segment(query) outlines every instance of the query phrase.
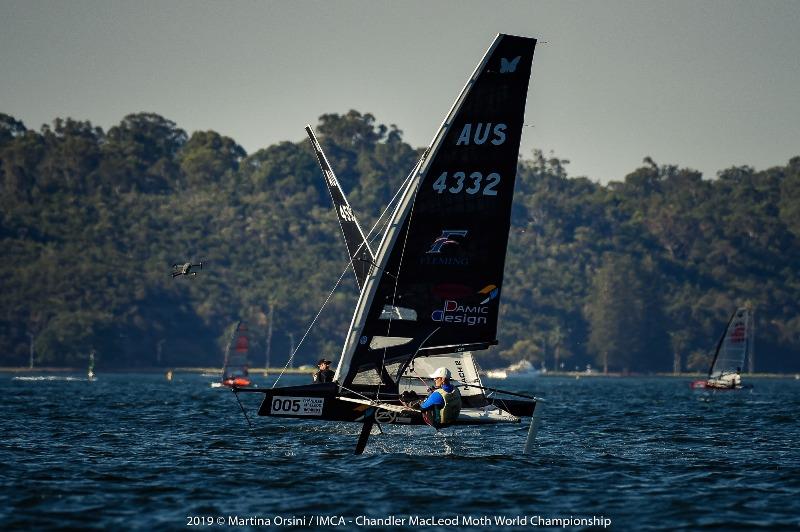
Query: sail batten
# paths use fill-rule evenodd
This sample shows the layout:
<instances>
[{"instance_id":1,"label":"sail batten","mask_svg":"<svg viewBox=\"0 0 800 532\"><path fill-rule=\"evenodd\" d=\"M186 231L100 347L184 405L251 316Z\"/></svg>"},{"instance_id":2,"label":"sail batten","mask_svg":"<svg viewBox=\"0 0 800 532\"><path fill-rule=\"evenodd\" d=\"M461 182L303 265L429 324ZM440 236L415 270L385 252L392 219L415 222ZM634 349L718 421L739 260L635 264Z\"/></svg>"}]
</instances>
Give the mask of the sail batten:
<instances>
[{"instance_id":1,"label":"sail batten","mask_svg":"<svg viewBox=\"0 0 800 532\"><path fill-rule=\"evenodd\" d=\"M394 211L378 250L375 267L366 280L337 369L337 379L347 386L360 369L373 364L382 376L387 373L377 368L388 360L409 359L425 351L460 345L488 346L496 342L497 323L513 193L527 92L536 40L500 34L492 43L443 121L426 156L421 159ZM382 350L370 349L374 337L409 337L414 339L401 346L388 345ZM415 315L415 320L394 318L387 309L405 309L405 316Z\"/></svg>"}]
</instances>

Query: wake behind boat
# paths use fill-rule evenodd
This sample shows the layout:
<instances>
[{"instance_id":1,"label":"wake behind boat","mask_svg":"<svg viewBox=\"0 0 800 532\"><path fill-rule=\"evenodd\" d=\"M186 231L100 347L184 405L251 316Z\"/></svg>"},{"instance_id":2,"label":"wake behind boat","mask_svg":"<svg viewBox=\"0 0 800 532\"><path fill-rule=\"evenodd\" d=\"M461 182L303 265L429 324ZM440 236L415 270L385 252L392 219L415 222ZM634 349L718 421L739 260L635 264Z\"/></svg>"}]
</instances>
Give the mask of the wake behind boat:
<instances>
[{"instance_id":1,"label":"wake behind boat","mask_svg":"<svg viewBox=\"0 0 800 532\"><path fill-rule=\"evenodd\" d=\"M709 370L707 379L691 382L692 389L737 390L752 385L743 385L741 379L741 371L748 353L752 353L753 341L753 319L752 312L747 308L743 307L736 310L729 320L724 332L717 345L714 356Z\"/></svg>"},{"instance_id":2,"label":"wake behind boat","mask_svg":"<svg viewBox=\"0 0 800 532\"><path fill-rule=\"evenodd\" d=\"M352 264L361 292L337 366L334 382L264 389L234 387L234 391L264 393L258 415L364 423L355 453L362 453L374 422L425 425L422 412L408 407L400 398L429 391L426 380L434 367L448 372L460 386L463 406L453 425L518 422L522 416L532 416L537 407L536 398L483 387L471 354L497 344L497 323L517 163L527 93L536 39L498 34L454 104L432 142L403 185L375 254L371 250L312 131L308 130L339 217Z\"/></svg>"},{"instance_id":3,"label":"wake behind boat","mask_svg":"<svg viewBox=\"0 0 800 532\"><path fill-rule=\"evenodd\" d=\"M505 379L511 377L521 377L530 378L539 376L542 372L536 369L530 361L526 360L521 360L511 365L506 368L502 369L487 370L485 376L496 379Z\"/></svg>"}]
</instances>

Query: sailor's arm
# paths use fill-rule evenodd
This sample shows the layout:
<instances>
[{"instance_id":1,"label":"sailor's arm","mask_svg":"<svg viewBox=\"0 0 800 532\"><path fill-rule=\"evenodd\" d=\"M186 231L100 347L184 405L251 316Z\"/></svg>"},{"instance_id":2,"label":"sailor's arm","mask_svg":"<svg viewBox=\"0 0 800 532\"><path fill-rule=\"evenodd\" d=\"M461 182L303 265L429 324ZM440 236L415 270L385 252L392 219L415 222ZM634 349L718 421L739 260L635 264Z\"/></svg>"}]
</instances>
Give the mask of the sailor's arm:
<instances>
[{"instance_id":1,"label":"sailor's arm","mask_svg":"<svg viewBox=\"0 0 800 532\"><path fill-rule=\"evenodd\" d=\"M424 402L420 404L420 409L424 410L432 408L437 405L442 406L445 404L444 399L440 393L433 391Z\"/></svg>"}]
</instances>

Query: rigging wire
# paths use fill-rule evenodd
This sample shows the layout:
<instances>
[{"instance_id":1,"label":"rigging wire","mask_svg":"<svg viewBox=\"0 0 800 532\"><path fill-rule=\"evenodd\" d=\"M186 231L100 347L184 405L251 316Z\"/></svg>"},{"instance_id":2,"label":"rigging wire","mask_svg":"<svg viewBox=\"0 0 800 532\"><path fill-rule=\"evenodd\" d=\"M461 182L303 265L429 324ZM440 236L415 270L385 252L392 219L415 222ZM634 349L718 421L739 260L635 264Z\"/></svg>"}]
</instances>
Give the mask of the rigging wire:
<instances>
[{"instance_id":1,"label":"rigging wire","mask_svg":"<svg viewBox=\"0 0 800 532\"><path fill-rule=\"evenodd\" d=\"M368 244L371 237L373 242L383 233L381 232L376 232L373 236L373 232L377 228L380 222L398 198L399 194L403 191L414 174L413 170L405 179L373 225L364 238L364 242L361 243L354 254L354 257L360 252L365 244ZM391 219L387 217L384 227L387 227ZM414 171L418 167L419 163L414 167ZM351 264L354 259L351 259L350 262Z\"/></svg>"},{"instance_id":2,"label":"rigging wire","mask_svg":"<svg viewBox=\"0 0 800 532\"><path fill-rule=\"evenodd\" d=\"M366 395L356 391L348 388L344 386L340 386L340 388L354 394L359 396L366 400L370 401L374 401L372 399Z\"/></svg>"},{"instance_id":3,"label":"rigging wire","mask_svg":"<svg viewBox=\"0 0 800 532\"><path fill-rule=\"evenodd\" d=\"M285 372L297 352L319 317L341 281L349 269L349 263L342 272L335 284L324 301L322 305L305 332L298 344L293 351L275 382L273 383L272 388L275 388L276 385Z\"/></svg>"},{"instance_id":4,"label":"rigging wire","mask_svg":"<svg viewBox=\"0 0 800 532\"><path fill-rule=\"evenodd\" d=\"M408 214L408 224L405 233L399 261L397 269L397 274L394 278L394 286L392 298L392 309L396 308L396 301L399 282L399 276L402 265L403 265L404 255L411 226L415 205L422 179L419 179L415 188L412 204ZM394 312L390 312L389 321L387 325L387 335L391 335L391 329L393 320ZM381 368L385 368L386 362L386 356L388 348L384 348L381 364ZM383 376L378 385L376 392L376 400L379 396L381 387L383 383ZM412 174L420 175L416 171L419 165Z\"/></svg>"},{"instance_id":5,"label":"rigging wire","mask_svg":"<svg viewBox=\"0 0 800 532\"><path fill-rule=\"evenodd\" d=\"M294 358L295 355L308 335L335 291L338 287L346 273L353 263L354 258L349 259L341 274L325 299L322 305L303 335L301 339L290 356L278 377L271 387L274 388L277 384ZM389 202L366 236L364 240L356 251L354 257L361 251L363 246L367 243L369 237L378 226L381 220L395 201L402 190L404 190L408 182L414 174L413 170L406 178L401 186ZM386 225L388 226L389 220L387 217ZM381 233L376 233L376 237Z\"/></svg>"}]
</instances>

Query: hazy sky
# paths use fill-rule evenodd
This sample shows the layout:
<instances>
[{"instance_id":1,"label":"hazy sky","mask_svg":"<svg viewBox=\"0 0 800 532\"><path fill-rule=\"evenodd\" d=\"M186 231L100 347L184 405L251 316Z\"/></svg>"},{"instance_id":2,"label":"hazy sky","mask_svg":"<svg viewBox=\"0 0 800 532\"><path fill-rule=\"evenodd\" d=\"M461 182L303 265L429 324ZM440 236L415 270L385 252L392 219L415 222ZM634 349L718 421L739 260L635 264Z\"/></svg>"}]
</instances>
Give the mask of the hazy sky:
<instances>
[{"instance_id":1,"label":"hazy sky","mask_svg":"<svg viewBox=\"0 0 800 532\"><path fill-rule=\"evenodd\" d=\"M800 150L800 1L563 1L355 1L172 1L0 0L0 109L35 129L59 116L89 121L107 130L132 112L156 112L189 132L212 129L237 141L250 153L280 140L304 140L303 127L324 113L371 112L381 123L398 125L411 145L426 146L470 73L498 32L538 37L542 41L535 54L522 145L524 157L535 147L570 160L569 174L604 181L621 179L649 155L658 163L692 167L713 178L717 170L746 163L759 169L784 164Z\"/></svg>"}]
</instances>

